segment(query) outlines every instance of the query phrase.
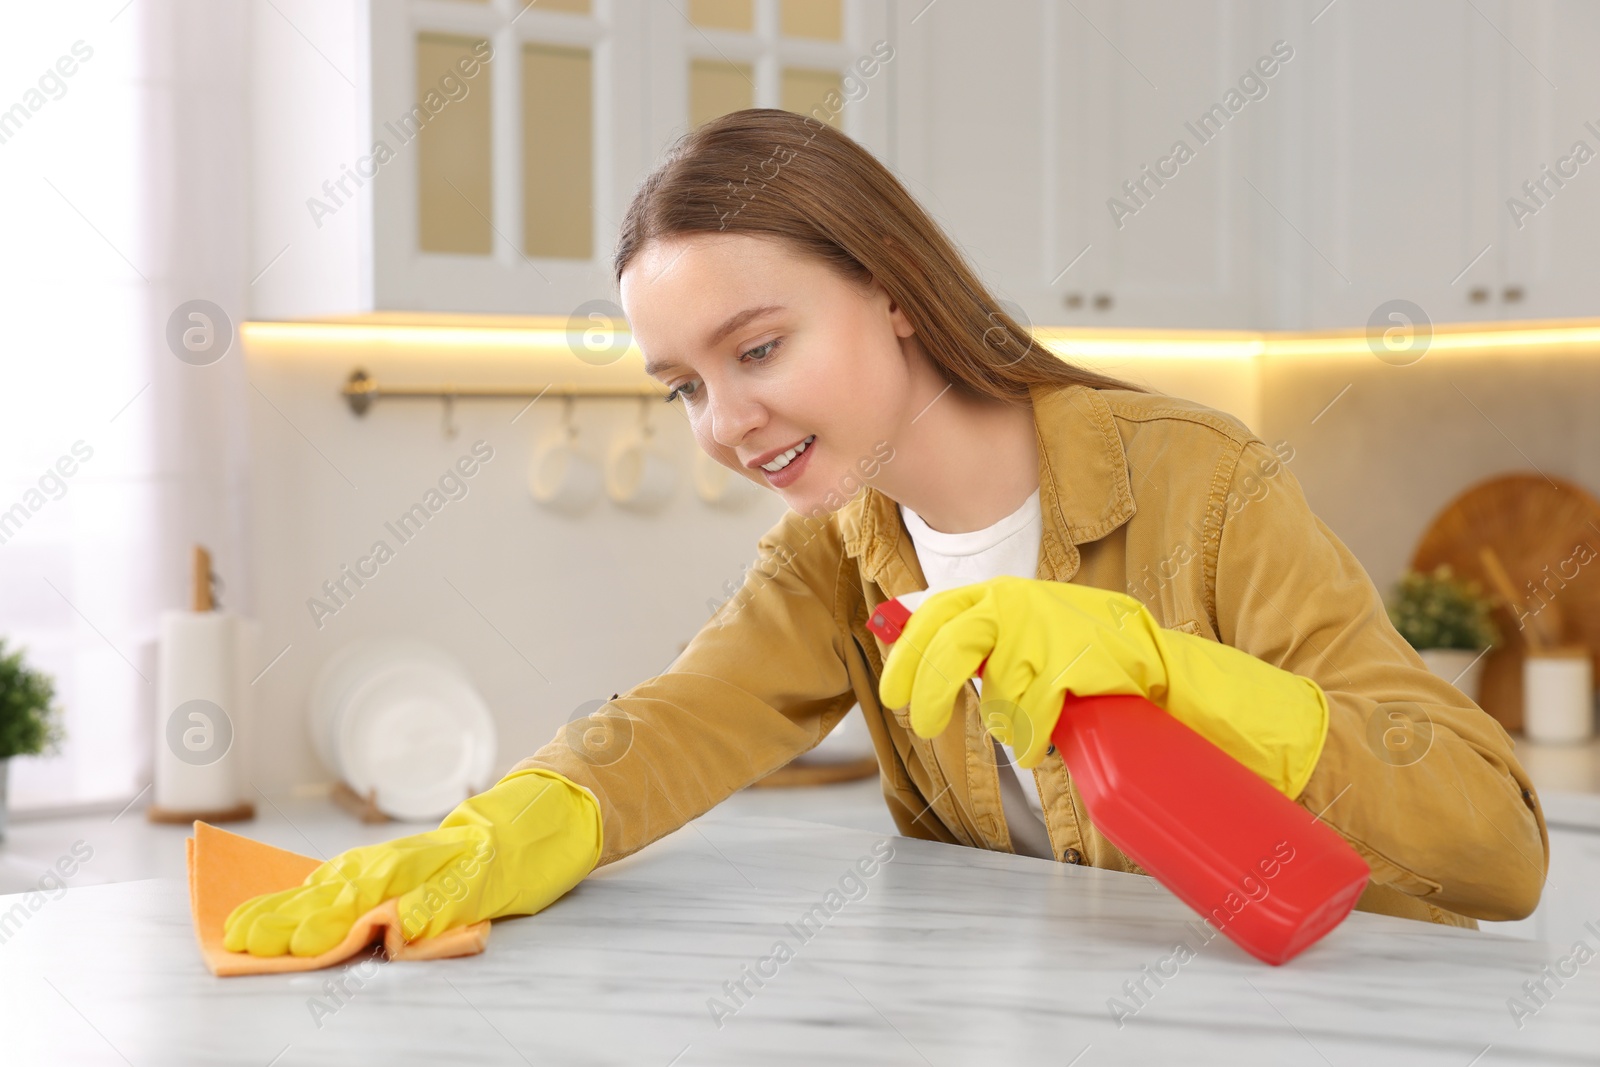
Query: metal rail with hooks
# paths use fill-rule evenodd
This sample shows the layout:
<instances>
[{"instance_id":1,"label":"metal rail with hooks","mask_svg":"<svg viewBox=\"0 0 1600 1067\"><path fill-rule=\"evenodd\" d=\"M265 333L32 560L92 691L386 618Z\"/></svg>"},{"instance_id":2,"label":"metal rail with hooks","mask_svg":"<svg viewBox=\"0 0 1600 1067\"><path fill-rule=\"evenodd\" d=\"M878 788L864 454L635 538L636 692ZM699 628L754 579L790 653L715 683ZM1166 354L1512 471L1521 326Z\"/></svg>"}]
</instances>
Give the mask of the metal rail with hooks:
<instances>
[{"instance_id":1,"label":"metal rail with hooks","mask_svg":"<svg viewBox=\"0 0 1600 1067\"><path fill-rule=\"evenodd\" d=\"M365 415L377 400L409 398L440 399L450 402L456 399L536 399L544 396L594 398L663 397L666 391L654 385L551 385L537 391L521 386L457 386L452 383L437 385L402 385L382 386L364 370L358 368L350 375L341 391L352 411L358 416Z\"/></svg>"},{"instance_id":2,"label":"metal rail with hooks","mask_svg":"<svg viewBox=\"0 0 1600 1067\"><path fill-rule=\"evenodd\" d=\"M447 435L454 436L453 405L456 399L528 399L530 403L548 395L572 400L576 398L665 398L666 391L653 383L634 385L548 385L537 391L521 386L457 386L453 383L438 385L404 385L382 386L362 368L356 368L340 391L354 414L364 416L379 399L441 399L444 403L444 428Z\"/></svg>"}]
</instances>

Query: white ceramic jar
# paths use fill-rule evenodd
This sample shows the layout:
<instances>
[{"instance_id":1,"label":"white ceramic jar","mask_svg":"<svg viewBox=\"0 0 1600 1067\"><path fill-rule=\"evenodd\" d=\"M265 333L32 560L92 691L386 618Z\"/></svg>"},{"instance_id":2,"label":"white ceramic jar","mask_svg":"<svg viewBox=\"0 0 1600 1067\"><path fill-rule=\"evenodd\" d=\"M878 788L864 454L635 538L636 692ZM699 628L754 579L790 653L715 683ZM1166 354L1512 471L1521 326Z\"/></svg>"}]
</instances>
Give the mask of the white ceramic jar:
<instances>
[{"instance_id":1,"label":"white ceramic jar","mask_svg":"<svg viewBox=\"0 0 1600 1067\"><path fill-rule=\"evenodd\" d=\"M1594 735L1595 712L1593 671L1589 650L1583 646L1562 646L1543 650L1529 650L1524 663L1524 734L1533 742L1565 744L1584 742Z\"/></svg>"}]
</instances>

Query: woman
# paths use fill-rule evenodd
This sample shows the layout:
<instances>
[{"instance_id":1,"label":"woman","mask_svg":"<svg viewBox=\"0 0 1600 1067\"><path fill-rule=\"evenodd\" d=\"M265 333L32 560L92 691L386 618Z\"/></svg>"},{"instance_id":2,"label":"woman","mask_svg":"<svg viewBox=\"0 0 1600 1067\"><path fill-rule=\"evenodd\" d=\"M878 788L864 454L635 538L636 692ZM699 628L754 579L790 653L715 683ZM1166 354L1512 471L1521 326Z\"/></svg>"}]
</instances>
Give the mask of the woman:
<instances>
[{"instance_id":1,"label":"woman","mask_svg":"<svg viewBox=\"0 0 1600 1067\"><path fill-rule=\"evenodd\" d=\"M601 865L638 850L814 746L859 702L877 748L886 803L903 834L1126 871L1138 869L1093 826L1049 737L1065 693L1142 693L1342 833L1373 870L1358 908L1456 925L1523 917L1536 906L1549 857L1544 818L1505 731L1457 690L1431 674L1390 624L1372 582L1353 555L1311 511L1281 456L1231 416L1077 368L1040 347L995 302L932 220L868 152L832 128L784 111L756 109L726 115L685 136L638 189L623 223L613 268L635 341L708 455L783 497L790 510L759 542L760 560L669 669L616 697L447 816L437 830L340 854L296 888L246 901L227 919L227 947L262 955L320 953L338 942L361 913L395 896L411 939L482 919L541 910ZM885 647L864 626L870 610L888 596L933 587L899 642ZM985 693L965 682L986 654Z\"/></svg>"}]
</instances>

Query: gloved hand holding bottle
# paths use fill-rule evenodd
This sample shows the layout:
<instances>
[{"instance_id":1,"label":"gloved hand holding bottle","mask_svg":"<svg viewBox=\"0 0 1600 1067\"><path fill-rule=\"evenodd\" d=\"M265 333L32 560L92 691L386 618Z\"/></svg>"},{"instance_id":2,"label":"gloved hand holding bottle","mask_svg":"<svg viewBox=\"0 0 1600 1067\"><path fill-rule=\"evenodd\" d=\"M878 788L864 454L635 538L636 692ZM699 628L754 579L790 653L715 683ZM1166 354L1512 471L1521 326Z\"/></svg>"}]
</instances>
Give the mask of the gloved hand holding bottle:
<instances>
[{"instance_id":1,"label":"gloved hand holding bottle","mask_svg":"<svg viewBox=\"0 0 1600 1067\"><path fill-rule=\"evenodd\" d=\"M363 913L396 896L403 933L408 942L486 919L538 912L578 884L599 862L602 840L601 812L593 794L561 775L541 768L509 773L493 787L460 803L434 830L344 852L312 871L301 886L255 897L237 906L224 923L225 948L258 956L315 956L338 945Z\"/></svg>"},{"instance_id":2,"label":"gloved hand holding bottle","mask_svg":"<svg viewBox=\"0 0 1600 1067\"><path fill-rule=\"evenodd\" d=\"M949 722L957 693L983 662L983 711L989 731L1013 749L1019 766L1032 769L1043 758L1067 695L1142 695L1213 743L1292 799L1303 790L1321 753L1330 720L1326 696L1314 680L1275 667L1241 650L1202 637L1160 627L1141 602L1123 593L1067 582L1004 576L932 594L914 610L885 662L878 691L886 707L910 706L911 727L922 738L936 736Z\"/></svg>"}]
</instances>

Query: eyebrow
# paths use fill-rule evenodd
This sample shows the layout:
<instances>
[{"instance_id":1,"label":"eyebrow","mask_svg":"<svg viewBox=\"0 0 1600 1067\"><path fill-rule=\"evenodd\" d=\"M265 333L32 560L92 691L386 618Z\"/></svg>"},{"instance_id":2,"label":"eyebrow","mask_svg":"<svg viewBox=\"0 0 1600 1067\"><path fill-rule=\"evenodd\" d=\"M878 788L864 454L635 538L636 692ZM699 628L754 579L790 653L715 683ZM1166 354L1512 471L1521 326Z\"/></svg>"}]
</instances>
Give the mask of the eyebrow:
<instances>
[{"instance_id":1,"label":"eyebrow","mask_svg":"<svg viewBox=\"0 0 1600 1067\"><path fill-rule=\"evenodd\" d=\"M781 305L761 305L743 310L729 317L708 336L704 343L704 347L709 348L716 346L735 330L762 315L788 309ZM645 369L646 373L654 377L667 370L681 369L679 364L670 361L646 362Z\"/></svg>"}]
</instances>

